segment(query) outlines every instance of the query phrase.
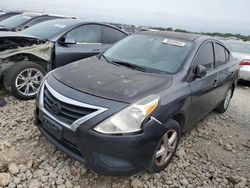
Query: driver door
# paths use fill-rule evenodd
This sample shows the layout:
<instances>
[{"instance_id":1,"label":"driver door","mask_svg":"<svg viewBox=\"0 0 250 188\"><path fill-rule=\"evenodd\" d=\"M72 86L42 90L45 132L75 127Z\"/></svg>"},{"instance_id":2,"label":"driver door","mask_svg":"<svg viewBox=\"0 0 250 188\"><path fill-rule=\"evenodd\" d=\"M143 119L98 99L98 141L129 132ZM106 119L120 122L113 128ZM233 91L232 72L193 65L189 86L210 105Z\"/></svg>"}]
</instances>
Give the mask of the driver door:
<instances>
[{"instance_id":1,"label":"driver door","mask_svg":"<svg viewBox=\"0 0 250 188\"><path fill-rule=\"evenodd\" d=\"M72 62L98 54L102 52L101 33L101 26L96 24L86 24L88 25L83 25L76 28L70 31L57 42L55 46L55 67L53 68L59 67ZM67 41L71 41L70 43L67 43ZM70 38L70 40L67 40L67 38Z\"/></svg>"},{"instance_id":2,"label":"driver door","mask_svg":"<svg viewBox=\"0 0 250 188\"><path fill-rule=\"evenodd\" d=\"M202 65L207 68L207 75L201 78L194 78L192 82L191 80L190 86L191 94L191 103L189 113L188 125L190 125L190 126L195 123L208 113L215 107L217 99L216 92L217 85L218 79L218 75L216 71L214 69L214 60L215 62L213 44L212 42L208 42L203 45L200 48L197 54L193 63L192 69L194 70L197 66L198 65Z\"/></svg>"}]
</instances>

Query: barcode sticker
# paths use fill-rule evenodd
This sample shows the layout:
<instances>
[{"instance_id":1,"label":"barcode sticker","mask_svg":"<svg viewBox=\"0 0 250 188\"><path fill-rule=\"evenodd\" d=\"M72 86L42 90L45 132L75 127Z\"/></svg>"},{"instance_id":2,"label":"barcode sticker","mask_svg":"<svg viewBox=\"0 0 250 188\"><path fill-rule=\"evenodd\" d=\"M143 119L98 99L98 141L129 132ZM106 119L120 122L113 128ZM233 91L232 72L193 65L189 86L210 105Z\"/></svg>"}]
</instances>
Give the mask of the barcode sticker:
<instances>
[{"instance_id":1,"label":"barcode sticker","mask_svg":"<svg viewBox=\"0 0 250 188\"><path fill-rule=\"evenodd\" d=\"M185 46L186 43L184 42L179 41L170 39L164 39L162 42L162 43L172 45L181 47Z\"/></svg>"},{"instance_id":2,"label":"barcode sticker","mask_svg":"<svg viewBox=\"0 0 250 188\"><path fill-rule=\"evenodd\" d=\"M54 24L55 27L61 28L65 28L66 26L67 25L59 24Z\"/></svg>"}]
</instances>

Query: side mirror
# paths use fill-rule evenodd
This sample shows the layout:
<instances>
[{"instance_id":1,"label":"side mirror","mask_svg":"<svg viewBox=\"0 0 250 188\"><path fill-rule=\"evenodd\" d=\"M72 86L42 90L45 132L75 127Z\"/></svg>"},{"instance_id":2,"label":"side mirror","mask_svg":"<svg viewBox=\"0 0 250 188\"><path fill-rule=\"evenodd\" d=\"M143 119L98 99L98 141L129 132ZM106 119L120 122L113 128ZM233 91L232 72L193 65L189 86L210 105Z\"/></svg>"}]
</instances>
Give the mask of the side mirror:
<instances>
[{"instance_id":1,"label":"side mirror","mask_svg":"<svg viewBox=\"0 0 250 188\"><path fill-rule=\"evenodd\" d=\"M198 67L197 65L194 71L195 78L202 78L206 76L207 72L207 68L206 67L202 65L198 65Z\"/></svg>"},{"instance_id":2,"label":"side mirror","mask_svg":"<svg viewBox=\"0 0 250 188\"><path fill-rule=\"evenodd\" d=\"M66 36L65 36L64 40L64 44L76 44L76 42L74 38L72 36L68 35Z\"/></svg>"}]
</instances>

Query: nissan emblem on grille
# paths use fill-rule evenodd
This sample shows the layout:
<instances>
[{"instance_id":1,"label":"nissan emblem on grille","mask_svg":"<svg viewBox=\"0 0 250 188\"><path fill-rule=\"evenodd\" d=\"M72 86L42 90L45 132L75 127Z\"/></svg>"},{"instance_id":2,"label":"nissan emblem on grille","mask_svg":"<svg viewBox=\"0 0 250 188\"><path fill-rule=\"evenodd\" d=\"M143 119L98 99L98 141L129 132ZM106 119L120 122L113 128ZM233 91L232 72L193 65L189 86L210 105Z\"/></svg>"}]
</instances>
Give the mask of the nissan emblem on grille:
<instances>
[{"instance_id":1,"label":"nissan emblem on grille","mask_svg":"<svg viewBox=\"0 0 250 188\"><path fill-rule=\"evenodd\" d=\"M59 115L61 111L61 106L59 102L54 102L51 107L51 112L56 115Z\"/></svg>"}]
</instances>

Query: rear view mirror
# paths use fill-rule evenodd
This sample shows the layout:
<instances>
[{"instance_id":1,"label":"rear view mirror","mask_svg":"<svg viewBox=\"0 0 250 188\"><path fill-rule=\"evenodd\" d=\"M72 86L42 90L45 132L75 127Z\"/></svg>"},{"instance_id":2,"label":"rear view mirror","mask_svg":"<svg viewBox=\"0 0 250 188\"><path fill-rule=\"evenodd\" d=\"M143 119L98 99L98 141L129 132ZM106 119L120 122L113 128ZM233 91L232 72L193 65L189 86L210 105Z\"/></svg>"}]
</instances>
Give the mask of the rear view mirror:
<instances>
[{"instance_id":1,"label":"rear view mirror","mask_svg":"<svg viewBox=\"0 0 250 188\"><path fill-rule=\"evenodd\" d=\"M74 38L72 36L69 35L65 36L65 38L64 43L67 44L76 44L76 42Z\"/></svg>"},{"instance_id":2,"label":"rear view mirror","mask_svg":"<svg viewBox=\"0 0 250 188\"><path fill-rule=\"evenodd\" d=\"M198 67L197 65L194 72L195 78L204 78L202 77L206 76L207 72L207 68L206 67L202 65L198 65Z\"/></svg>"}]
</instances>

